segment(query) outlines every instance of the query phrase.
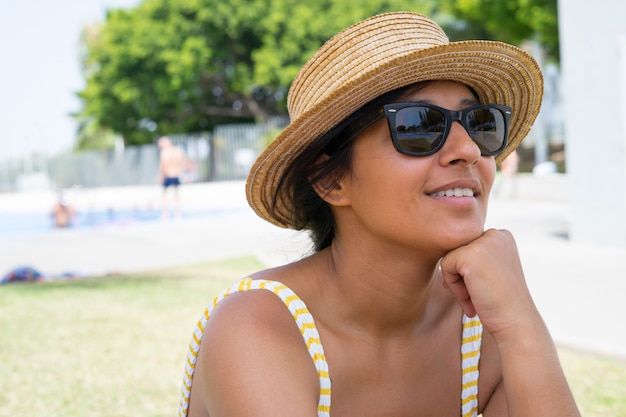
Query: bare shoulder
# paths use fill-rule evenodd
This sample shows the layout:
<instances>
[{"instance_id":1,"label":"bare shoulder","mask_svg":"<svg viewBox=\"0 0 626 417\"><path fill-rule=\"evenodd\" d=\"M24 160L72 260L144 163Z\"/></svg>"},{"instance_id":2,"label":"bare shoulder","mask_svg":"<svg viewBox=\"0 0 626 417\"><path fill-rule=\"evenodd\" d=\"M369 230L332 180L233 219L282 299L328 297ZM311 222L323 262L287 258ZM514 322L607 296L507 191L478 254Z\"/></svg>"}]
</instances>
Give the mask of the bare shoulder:
<instances>
[{"instance_id":1,"label":"bare shoulder","mask_svg":"<svg viewBox=\"0 0 626 417\"><path fill-rule=\"evenodd\" d=\"M192 391L190 409L197 409L199 404L213 417L252 415L254 409L272 410L271 415L279 416L286 415L315 415L319 394L319 385L314 365L295 322L282 300L270 291L262 290L251 290L229 295L213 311L205 329L196 366ZM267 395L271 386L271 392L281 392L280 396Z\"/></svg>"}]
</instances>

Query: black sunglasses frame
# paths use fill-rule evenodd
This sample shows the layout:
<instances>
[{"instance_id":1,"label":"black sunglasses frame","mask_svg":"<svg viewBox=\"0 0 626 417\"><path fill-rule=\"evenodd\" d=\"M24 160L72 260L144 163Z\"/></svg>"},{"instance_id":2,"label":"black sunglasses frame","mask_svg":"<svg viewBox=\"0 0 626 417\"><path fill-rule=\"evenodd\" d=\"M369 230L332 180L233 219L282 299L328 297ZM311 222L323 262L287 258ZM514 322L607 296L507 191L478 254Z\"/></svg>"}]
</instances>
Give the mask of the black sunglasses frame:
<instances>
[{"instance_id":1,"label":"black sunglasses frame","mask_svg":"<svg viewBox=\"0 0 626 417\"><path fill-rule=\"evenodd\" d=\"M494 109L498 111L503 115L503 119L505 126L504 136L501 147L495 151L487 152L483 152L481 148L481 154L487 156L493 156L502 152L507 146L510 121L512 114L512 108L508 106L497 104L482 104L455 111L431 104L420 102L399 102L384 105L373 112L347 126L343 131L343 138L341 148L350 140L382 118L386 117L388 124L393 145L398 152L410 156L427 156L435 153L440 150L446 141L453 122L458 121L464 128L475 143L477 142L472 136L465 122L467 114L478 109ZM439 111L444 115L444 119L446 124L442 133L443 136L435 148L422 152L416 152L405 149L400 145L397 135L396 124L396 117L397 111L408 107L422 107L434 109Z\"/></svg>"},{"instance_id":2,"label":"black sunglasses frame","mask_svg":"<svg viewBox=\"0 0 626 417\"><path fill-rule=\"evenodd\" d=\"M512 109L508 106L496 104L481 104L456 111L447 109L442 107L427 103L415 102L404 102L387 104L383 106L385 116L388 122L390 132L393 144L397 151L403 154L411 156L427 156L438 152L444 145L448 137L453 122L458 121L463 127L471 138L481 149L481 154L485 156L493 156L502 152L505 148L507 143L509 127L509 122L512 115ZM431 109L438 111L444 116L445 124L441 139L439 139L437 144L434 148L421 152L410 151L402 147L397 136L396 117L398 111L410 107L415 107ZM473 112L482 109L495 110L501 113L503 117L504 127L502 142L499 148L493 151L484 151L482 145L477 139L473 137L470 128L467 124L467 115Z\"/></svg>"}]
</instances>

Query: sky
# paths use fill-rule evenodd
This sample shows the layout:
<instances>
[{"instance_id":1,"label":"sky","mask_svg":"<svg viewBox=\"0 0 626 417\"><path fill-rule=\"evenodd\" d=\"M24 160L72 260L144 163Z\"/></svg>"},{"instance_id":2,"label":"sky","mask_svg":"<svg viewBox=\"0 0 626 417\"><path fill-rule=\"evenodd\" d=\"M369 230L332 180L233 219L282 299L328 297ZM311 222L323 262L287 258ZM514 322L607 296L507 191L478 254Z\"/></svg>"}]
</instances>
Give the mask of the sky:
<instances>
[{"instance_id":1,"label":"sky","mask_svg":"<svg viewBox=\"0 0 626 417\"><path fill-rule=\"evenodd\" d=\"M30 0L14 1L1 0L0 5L0 160L30 155L35 149L51 156L72 148L76 139L76 123L69 114L80 110L80 102L74 94L83 89L85 84L80 71L79 44L82 27L86 24L104 21L107 8L134 8L142 1L138 0Z\"/></svg>"}]
</instances>

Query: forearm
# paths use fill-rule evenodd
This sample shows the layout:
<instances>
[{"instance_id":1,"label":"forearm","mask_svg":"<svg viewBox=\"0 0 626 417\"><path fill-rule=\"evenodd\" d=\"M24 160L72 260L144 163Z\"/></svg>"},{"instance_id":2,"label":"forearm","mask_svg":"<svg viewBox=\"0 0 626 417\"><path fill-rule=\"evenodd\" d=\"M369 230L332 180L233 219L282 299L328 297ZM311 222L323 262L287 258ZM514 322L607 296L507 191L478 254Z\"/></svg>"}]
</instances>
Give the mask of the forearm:
<instances>
[{"instance_id":1,"label":"forearm","mask_svg":"<svg viewBox=\"0 0 626 417\"><path fill-rule=\"evenodd\" d=\"M516 330L520 332L516 336L498 344L502 363L503 378L509 417L540 415L555 417L579 417L580 415L561 367L556 349L548 330L543 321L539 318L536 323L524 323Z\"/></svg>"},{"instance_id":2,"label":"forearm","mask_svg":"<svg viewBox=\"0 0 626 417\"><path fill-rule=\"evenodd\" d=\"M469 316L476 311L485 328L494 338L500 357L502 373L502 383L487 403L483 413L485 417L506 415L512 417L544 416L557 417L576 417L580 416L561 367L552 338L536 307L526 284L516 244L509 231L490 229L477 239L467 245L450 252L441 260L440 265L444 283Z\"/></svg>"}]
</instances>

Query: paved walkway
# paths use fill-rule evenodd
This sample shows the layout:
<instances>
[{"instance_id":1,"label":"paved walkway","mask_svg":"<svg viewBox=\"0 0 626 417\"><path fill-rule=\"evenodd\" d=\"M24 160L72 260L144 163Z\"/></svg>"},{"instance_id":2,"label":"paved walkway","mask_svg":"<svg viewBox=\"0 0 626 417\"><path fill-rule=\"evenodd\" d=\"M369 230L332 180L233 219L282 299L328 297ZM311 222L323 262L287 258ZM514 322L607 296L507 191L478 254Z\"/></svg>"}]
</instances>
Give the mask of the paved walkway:
<instances>
[{"instance_id":1,"label":"paved walkway","mask_svg":"<svg viewBox=\"0 0 626 417\"><path fill-rule=\"evenodd\" d=\"M189 184L182 187L181 194L184 207L204 214L171 221L132 222L72 230L59 230L10 236L0 236L0 277L16 266L29 265L49 274L72 272L84 274L101 274L147 270L248 254L253 254L269 266L284 263L297 258L308 249L308 239L302 234L278 228L259 219L245 202L243 181L222 183ZM492 199L487 226L510 229L516 237L530 288L541 311L557 342L563 346L626 358L626 334L621 317L626 291L626 277L622 265L626 259L626 248L570 242L567 238L568 216L566 177L557 175L548 177L519 176L515 188L512 183L503 183ZM76 191L70 197L81 211L111 208L116 210L159 205L160 188L145 186ZM52 205L55 196L50 193L0 194L0 214L21 211L41 212Z\"/></svg>"}]
</instances>

